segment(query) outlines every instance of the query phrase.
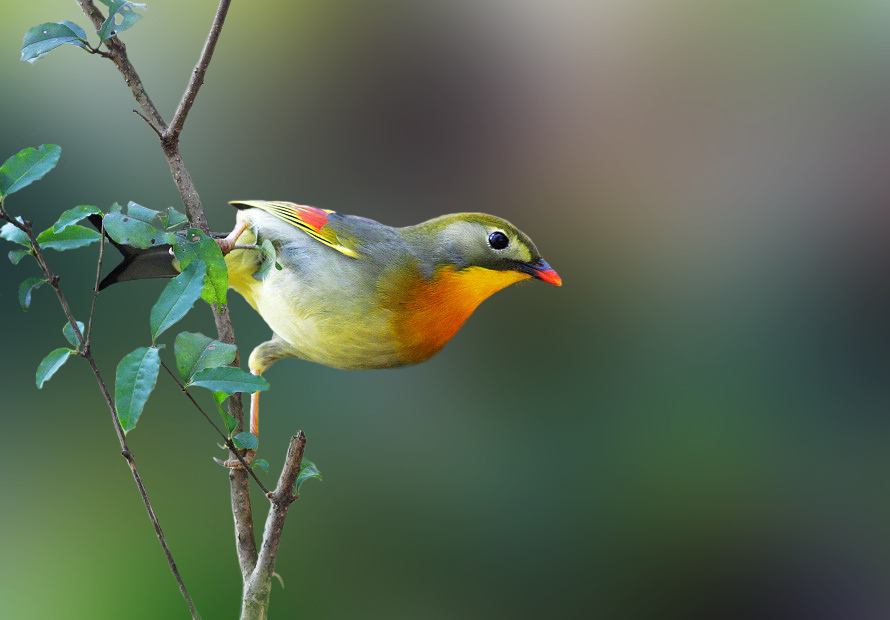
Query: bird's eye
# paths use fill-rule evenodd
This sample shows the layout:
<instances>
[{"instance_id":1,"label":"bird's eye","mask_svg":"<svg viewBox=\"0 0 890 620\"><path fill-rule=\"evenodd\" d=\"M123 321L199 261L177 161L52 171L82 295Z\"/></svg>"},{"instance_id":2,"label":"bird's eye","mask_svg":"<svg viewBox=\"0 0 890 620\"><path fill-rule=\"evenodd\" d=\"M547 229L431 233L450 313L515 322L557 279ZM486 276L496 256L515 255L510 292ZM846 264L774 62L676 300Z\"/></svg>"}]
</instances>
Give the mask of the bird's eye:
<instances>
[{"instance_id":1,"label":"bird's eye","mask_svg":"<svg viewBox=\"0 0 890 620\"><path fill-rule=\"evenodd\" d=\"M509 243L509 239L504 233L499 231L496 231L489 234L488 241L491 247L496 250L501 250L507 247Z\"/></svg>"}]
</instances>

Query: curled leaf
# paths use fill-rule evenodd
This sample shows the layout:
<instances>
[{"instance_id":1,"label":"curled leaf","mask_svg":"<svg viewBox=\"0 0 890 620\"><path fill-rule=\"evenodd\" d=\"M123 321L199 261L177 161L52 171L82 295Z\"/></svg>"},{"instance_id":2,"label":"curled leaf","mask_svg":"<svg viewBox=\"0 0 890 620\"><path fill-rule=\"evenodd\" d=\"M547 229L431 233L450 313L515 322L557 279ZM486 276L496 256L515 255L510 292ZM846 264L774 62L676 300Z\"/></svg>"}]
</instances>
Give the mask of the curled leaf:
<instances>
[{"instance_id":1,"label":"curled leaf","mask_svg":"<svg viewBox=\"0 0 890 620\"><path fill-rule=\"evenodd\" d=\"M35 62L38 58L62 45L68 44L86 48L86 34L81 27L70 21L44 23L31 28L25 32L21 53L21 60L31 63Z\"/></svg>"},{"instance_id":2,"label":"curled leaf","mask_svg":"<svg viewBox=\"0 0 890 620\"><path fill-rule=\"evenodd\" d=\"M74 347L79 347L80 343L72 327L70 322L66 322L63 327L62 330L63 335L70 344ZM77 320L76 323L81 335L85 335L85 327L83 323Z\"/></svg>"},{"instance_id":3,"label":"curled leaf","mask_svg":"<svg viewBox=\"0 0 890 620\"><path fill-rule=\"evenodd\" d=\"M33 291L35 290L47 282L44 278L38 277L32 277L25 280L20 284L18 293L19 297L19 302L22 310L26 310L30 307Z\"/></svg>"},{"instance_id":4,"label":"curled leaf","mask_svg":"<svg viewBox=\"0 0 890 620\"><path fill-rule=\"evenodd\" d=\"M61 148L57 145L45 144L36 148L30 147L23 149L5 161L0 168L0 196L8 196L39 180L56 166L61 156Z\"/></svg>"},{"instance_id":5,"label":"curled leaf","mask_svg":"<svg viewBox=\"0 0 890 620\"><path fill-rule=\"evenodd\" d=\"M94 214L99 215L103 212L96 207L91 205L79 205L64 211L54 224L52 229L54 233L60 233L68 227L79 222L89 216Z\"/></svg>"},{"instance_id":6,"label":"curled leaf","mask_svg":"<svg viewBox=\"0 0 890 620\"><path fill-rule=\"evenodd\" d=\"M36 372L36 384L38 389L42 389L43 385L67 362L69 357L76 352L65 347L52 350L40 363Z\"/></svg>"}]
</instances>

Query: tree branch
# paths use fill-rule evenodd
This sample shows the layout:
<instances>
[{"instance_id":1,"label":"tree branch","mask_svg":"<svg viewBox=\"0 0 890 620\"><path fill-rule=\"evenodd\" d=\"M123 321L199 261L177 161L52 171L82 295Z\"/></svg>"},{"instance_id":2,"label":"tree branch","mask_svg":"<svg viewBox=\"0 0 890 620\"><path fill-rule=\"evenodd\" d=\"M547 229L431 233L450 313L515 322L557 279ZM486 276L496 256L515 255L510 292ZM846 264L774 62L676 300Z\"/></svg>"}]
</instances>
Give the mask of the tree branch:
<instances>
[{"instance_id":1,"label":"tree branch","mask_svg":"<svg viewBox=\"0 0 890 620\"><path fill-rule=\"evenodd\" d=\"M291 437L284 463L277 485L270 498L271 503L265 526L260 552L254 569L249 577L244 582L241 620L264 620L270 592L275 561L281 540L281 535L290 505L295 501L294 486L301 467L306 438L303 432L299 432Z\"/></svg>"},{"instance_id":2,"label":"tree branch","mask_svg":"<svg viewBox=\"0 0 890 620\"><path fill-rule=\"evenodd\" d=\"M222 28L230 0L221 0L209 34L196 68L203 67L199 75L194 71L180 105L182 112L177 114L175 140L161 139L162 149L191 224L209 233L209 228L201 200L190 174L183 161L179 148L178 138L188 113L203 82L203 78L211 59ZM231 505L235 528L236 548L243 579L247 579L257 561L257 549L254 534L248 475L245 469L231 469L229 473ZM169 128L147 93L142 82L127 55L126 47L116 36L104 41L114 63L125 80L148 122L158 134L164 135ZM215 306L213 312L218 340L228 343L235 343L235 334L229 315L228 306ZM91 0L78 0L79 4L98 32L105 18ZM237 422L237 430L243 430L243 407L240 393L229 398L229 410ZM237 458L237 454L233 452L230 458ZM240 361L236 356L235 365Z\"/></svg>"},{"instance_id":3,"label":"tree branch","mask_svg":"<svg viewBox=\"0 0 890 620\"><path fill-rule=\"evenodd\" d=\"M27 235L31 244L32 253L43 274L52 287L69 324L80 344L80 355L87 360L111 415L112 421L119 444L121 453L128 465L160 544L166 557L168 565L188 606L192 619L200 618L193 601L180 574L136 464L135 458L126 441L125 434L118 419L116 408L107 386L94 358L89 349L87 339L78 326L60 284L60 278L50 269L29 221L21 222L9 216L0 199L0 217L15 226Z\"/></svg>"},{"instance_id":4,"label":"tree branch","mask_svg":"<svg viewBox=\"0 0 890 620\"><path fill-rule=\"evenodd\" d=\"M248 475L254 473L248 468L231 469L229 473L232 512L235 526L236 548L244 585L242 618L265 618L274 566L282 530L289 506L294 501L293 487L300 468L306 439L302 432L292 437L278 485L270 495L271 507L266 521L261 549L258 553L254 534ZM159 136L163 152L187 213L191 225L210 232L201 200L179 149L179 140L187 118L200 90L223 28L231 0L220 0L208 35L184 93L169 125L165 121L146 92L143 84L127 55L126 46L116 36L105 41L109 56L119 70L141 109L140 114ZM218 339L227 343L235 343L235 337L227 305L212 308ZM91 0L77 0L98 31L105 18ZM237 431L243 430L243 407L240 393L229 397L230 412L237 422ZM241 459L231 442L227 442L231 457ZM233 365L240 364L237 355Z\"/></svg>"},{"instance_id":5,"label":"tree branch","mask_svg":"<svg viewBox=\"0 0 890 620\"><path fill-rule=\"evenodd\" d=\"M230 5L230 0L221 0L198 61L192 72L189 82L164 136L164 140L176 144L178 141L188 114L196 99L199 90L203 84L205 76L221 33Z\"/></svg>"}]
</instances>

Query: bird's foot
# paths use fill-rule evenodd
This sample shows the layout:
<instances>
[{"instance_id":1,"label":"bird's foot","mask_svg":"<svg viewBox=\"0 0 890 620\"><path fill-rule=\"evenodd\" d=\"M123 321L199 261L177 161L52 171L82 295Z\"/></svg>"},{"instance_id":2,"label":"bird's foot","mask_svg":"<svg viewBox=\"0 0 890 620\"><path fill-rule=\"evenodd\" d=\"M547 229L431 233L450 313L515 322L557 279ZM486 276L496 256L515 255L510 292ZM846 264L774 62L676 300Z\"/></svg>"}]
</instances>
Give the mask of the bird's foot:
<instances>
[{"instance_id":1,"label":"bird's foot","mask_svg":"<svg viewBox=\"0 0 890 620\"><path fill-rule=\"evenodd\" d=\"M256 452L255 450L246 450L243 456L244 463L237 458L231 458L219 463L228 469L243 469L245 462L249 467L255 458Z\"/></svg>"},{"instance_id":2,"label":"bird's foot","mask_svg":"<svg viewBox=\"0 0 890 620\"><path fill-rule=\"evenodd\" d=\"M220 239L215 239L215 240L221 251L224 256L231 252L234 248L235 244L234 240L231 241L227 238Z\"/></svg>"}]
</instances>

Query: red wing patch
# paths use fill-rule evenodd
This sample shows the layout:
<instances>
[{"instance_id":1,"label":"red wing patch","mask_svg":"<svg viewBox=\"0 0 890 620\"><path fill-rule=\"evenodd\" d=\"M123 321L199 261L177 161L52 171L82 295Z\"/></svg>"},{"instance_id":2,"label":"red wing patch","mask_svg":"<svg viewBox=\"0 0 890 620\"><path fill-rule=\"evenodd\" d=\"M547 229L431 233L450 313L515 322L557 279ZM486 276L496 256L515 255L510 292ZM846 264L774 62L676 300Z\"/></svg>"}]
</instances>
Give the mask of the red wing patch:
<instances>
[{"instance_id":1,"label":"red wing patch","mask_svg":"<svg viewBox=\"0 0 890 620\"><path fill-rule=\"evenodd\" d=\"M296 205L294 210L298 212L300 218L304 223L317 232L321 231L328 221L328 213L324 210L312 206Z\"/></svg>"},{"instance_id":2,"label":"red wing patch","mask_svg":"<svg viewBox=\"0 0 890 620\"><path fill-rule=\"evenodd\" d=\"M354 243L348 239L341 239L337 232L327 225L329 221L329 216L333 211L288 202L255 200L247 200L243 201L234 201L229 204L260 209L293 226L321 243L330 247L347 256L354 258L360 258L354 247Z\"/></svg>"}]
</instances>

